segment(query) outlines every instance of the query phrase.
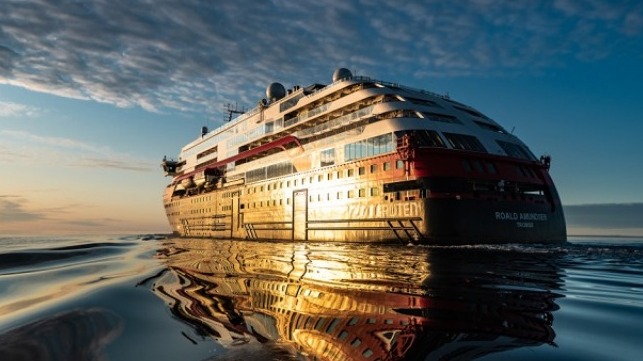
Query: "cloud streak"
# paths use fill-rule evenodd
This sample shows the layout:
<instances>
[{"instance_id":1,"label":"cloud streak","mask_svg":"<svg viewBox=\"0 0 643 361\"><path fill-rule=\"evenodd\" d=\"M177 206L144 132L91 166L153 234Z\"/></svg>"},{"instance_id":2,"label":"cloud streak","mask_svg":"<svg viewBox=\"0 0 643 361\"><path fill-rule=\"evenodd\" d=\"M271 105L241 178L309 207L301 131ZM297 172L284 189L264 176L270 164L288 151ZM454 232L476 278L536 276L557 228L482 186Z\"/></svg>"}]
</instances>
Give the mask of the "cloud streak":
<instances>
[{"instance_id":1,"label":"cloud streak","mask_svg":"<svg viewBox=\"0 0 643 361\"><path fill-rule=\"evenodd\" d=\"M46 219L45 213L36 211L31 211L24 208L24 199L14 196L0 195L0 219L3 222L28 222Z\"/></svg>"},{"instance_id":2,"label":"cloud streak","mask_svg":"<svg viewBox=\"0 0 643 361\"><path fill-rule=\"evenodd\" d=\"M0 141L11 146L0 145L0 162L22 162L56 164L63 166L90 168L106 168L130 171L140 171L144 172L156 170L156 163L143 160L133 156L116 152L109 147L89 143L69 138L44 136L23 131L9 130L0 130Z\"/></svg>"},{"instance_id":3,"label":"cloud streak","mask_svg":"<svg viewBox=\"0 0 643 361\"><path fill-rule=\"evenodd\" d=\"M87 205L77 204L64 204L51 208L35 208L28 198L14 194L0 194L0 233L31 234L44 233L48 234L53 231L63 231L64 233L89 231L113 230L115 226L131 227L136 225L128 224L128 220L105 217L89 217L85 214L79 212L79 208L87 208Z\"/></svg>"},{"instance_id":4,"label":"cloud streak","mask_svg":"<svg viewBox=\"0 0 643 361\"><path fill-rule=\"evenodd\" d=\"M41 113L40 109L30 106L13 102L4 101L0 101L0 118L19 117L35 117Z\"/></svg>"},{"instance_id":5,"label":"cloud streak","mask_svg":"<svg viewBox=\"0 0 643 361\"><path fill-rule=\"evenodd\" d=\"M264 1L205 2L201 1L159 2L120 0L66 1L40 0L6 0L0 6L0 82L67 97L108 103L123 107L137 106L150 111L176 110L212 114L218 112L220 104L231 100L253 105L267 84L276 80L304 85L320 79L319 74L329 74L336 66L344 66L378 77L384 74L395 80L406 73L420 77L527 72L557 66L562 56L591 61L621 53L640 40L643 29L643 5L637 1L583 0L557 0L550 2L526 2L475 0L446 3L432 0L403 4L364 0L333 2L304 1L294 2L280 0Z\"/></svg>"},{"instance_id":6,"label":"cloud streak","mask_svg":"<svg viewBox=\"0 0 643 361\"><path fill-rule=\"evenodd\" d=\"M617 204L599 204L569 205L564 207L569 235L593 235L616 236L626 236L643 237L643 203L625 203Z\"/></svg>"},{"instance_id":7,"label":"cloud streak","mask_svg":"<svg viewBox=\"0 0 643 361\"><path fill-rule=\"evenodd\" d=\"M630 203L628 204L601 204L579 205L573 205L565 206L564 209L568 224L577 227L604 228L613 228L624 229L628 228L639 229L643 229L643 203Z\"/></svg>"}]
</instances>

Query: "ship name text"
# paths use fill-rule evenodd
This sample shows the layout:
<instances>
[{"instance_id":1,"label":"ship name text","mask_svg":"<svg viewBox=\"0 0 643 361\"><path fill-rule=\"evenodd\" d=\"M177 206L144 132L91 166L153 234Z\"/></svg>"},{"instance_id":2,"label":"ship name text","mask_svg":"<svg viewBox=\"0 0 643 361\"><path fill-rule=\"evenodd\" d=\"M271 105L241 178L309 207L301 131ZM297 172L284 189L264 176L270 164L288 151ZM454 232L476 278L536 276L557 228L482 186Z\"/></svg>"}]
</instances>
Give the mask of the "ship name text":
<instances>
[{"instance_id":1,"label":"ship name text","mask_svg":"<svg viewBox=\"0 0 643 361\"><path fill-rule=\"evenodd\" d=\"M495 219L501 221L516 221L516 228L534 228L534 221L541 222L547 222L547 214L543 213L521 213L517 212L497 211L495 214Z\"/></svg>"}]
</instances>

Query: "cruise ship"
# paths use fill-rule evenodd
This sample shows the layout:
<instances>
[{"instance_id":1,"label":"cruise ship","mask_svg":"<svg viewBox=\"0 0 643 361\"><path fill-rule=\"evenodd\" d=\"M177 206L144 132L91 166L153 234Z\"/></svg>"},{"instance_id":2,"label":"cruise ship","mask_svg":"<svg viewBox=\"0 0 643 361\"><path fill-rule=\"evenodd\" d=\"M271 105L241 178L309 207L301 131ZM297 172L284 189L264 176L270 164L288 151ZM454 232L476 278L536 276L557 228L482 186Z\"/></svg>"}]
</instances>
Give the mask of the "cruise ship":
<instances>
[{"instance_id":1,"label":"cruise ship","mask_svg":"<svg viewBox=\"0 0 643 361\"><path fill-rule=\"evenodd\" d=\"M556 243L566 241L566 226L561 202L549 173L550 156L536 157L519 138L479 111L448 96L364 76L355 76L348 69L340 68L333 73L331 83L285 88L281 83L271 83L266 90L266 96L251 110L237 114L231 109L229 120L212 132L203 126L199 137L182 148L176 160L164 158L161 164L167 176L173 177L164 192L163 202L172 231L180 236L230 239L363 242L391 242L437 244L523 243Z\"/></svg>"}]
</instances>

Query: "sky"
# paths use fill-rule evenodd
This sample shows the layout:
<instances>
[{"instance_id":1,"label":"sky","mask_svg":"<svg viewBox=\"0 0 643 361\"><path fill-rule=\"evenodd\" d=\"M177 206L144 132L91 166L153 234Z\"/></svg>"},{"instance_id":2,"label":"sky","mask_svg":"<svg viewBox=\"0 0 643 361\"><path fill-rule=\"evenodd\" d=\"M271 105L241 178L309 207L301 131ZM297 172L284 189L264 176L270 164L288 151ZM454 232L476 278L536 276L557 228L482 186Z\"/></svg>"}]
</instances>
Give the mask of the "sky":
<instances>
[{"instance_id":1,"label":"sky","mask_svg":"<svg viewBox=\"0 0 643 361\"><path fill-rule=\"evenodd\" d=\"M267 84L277 81L288 87L330 82L333 70L342 66L354 73L444 94L476 108L519 136L537 156L546 153L552 156L551 172L564 205L570 234L619 235L643 235L643 8L641 0L391 1L352 0L322 1L272 1L0 0L0 234L85 234L169 232L161 199L167 182L158 164L164 155L175 159L181 147L197 137L203 124L214 129L223 122L223 106L228 103L251 109L264 97Z\"/></svg>"}]
</instances>

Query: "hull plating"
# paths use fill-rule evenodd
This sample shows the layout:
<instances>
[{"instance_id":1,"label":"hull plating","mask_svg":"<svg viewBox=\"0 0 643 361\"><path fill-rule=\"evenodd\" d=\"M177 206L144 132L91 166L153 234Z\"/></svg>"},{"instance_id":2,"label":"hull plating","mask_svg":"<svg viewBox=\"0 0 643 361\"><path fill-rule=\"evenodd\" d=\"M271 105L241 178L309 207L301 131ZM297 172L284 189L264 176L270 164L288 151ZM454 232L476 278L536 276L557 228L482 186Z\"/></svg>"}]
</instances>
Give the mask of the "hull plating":
<instances>
[{"instance_id":1,"label":"hull plating","mask_svg":"<svg viewBox=\"0 0 643 361\"><path fill-rule=\"evenodd\" d=\"M550 196L519 197L506 191L472 195L432 192L430 188L434 182L418 181L420 188L400 191L389 185L407 182L395 182L396 178L347 179L341 182L314 182L318 175L294 175L272 182L233 186L191 197L172 197L168 191L165 200L168 217L174 231L182 236L194 237L307 241L374 242L407 242L441 244L486 243L543 243L562 242L566 240L564 216L555 189L551 188Z\"/></svg>"}]
</instances>

